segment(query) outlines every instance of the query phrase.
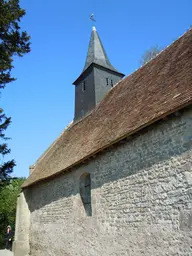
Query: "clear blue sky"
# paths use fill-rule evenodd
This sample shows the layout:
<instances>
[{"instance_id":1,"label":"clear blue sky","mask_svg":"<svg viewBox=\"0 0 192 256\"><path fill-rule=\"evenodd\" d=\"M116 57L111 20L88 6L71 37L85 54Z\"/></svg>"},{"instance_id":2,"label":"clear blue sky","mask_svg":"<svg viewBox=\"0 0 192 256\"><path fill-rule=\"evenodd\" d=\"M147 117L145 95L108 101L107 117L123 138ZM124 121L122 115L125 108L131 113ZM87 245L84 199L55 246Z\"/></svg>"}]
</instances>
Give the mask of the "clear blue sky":
<instances>
[{"instance_id":1,"label":"clear blue sky","mask_svg":"<svg viewBox=\"0 0 192 256\"><path fill-rule=\"evenodd\" d=\"M176 0L118 0L73 0L69 1L59 0L52 1L42 0L22 0L21 5L27 12L22 22L22 27L31 35L32 49L31 53L15 60L13 73L17 81L8 85L2 93L1 104L7 115L12 117L12 125L7 131L7 135L13 139L8 141L13 153L8 157L12 157L18 162L13 174L17 176L28 176L28 168L60 134L67 124L73 119L74 107L74 87L72 83L80 74L84 65L92 25L89 19L91 13L95 13L96 27L112 64L120 71L127 75L135 71L139 66L139 61L145 50L157 44L162 47L168 46L186 31L192 23L192 0Z\"/></svg>"}]
</instances>

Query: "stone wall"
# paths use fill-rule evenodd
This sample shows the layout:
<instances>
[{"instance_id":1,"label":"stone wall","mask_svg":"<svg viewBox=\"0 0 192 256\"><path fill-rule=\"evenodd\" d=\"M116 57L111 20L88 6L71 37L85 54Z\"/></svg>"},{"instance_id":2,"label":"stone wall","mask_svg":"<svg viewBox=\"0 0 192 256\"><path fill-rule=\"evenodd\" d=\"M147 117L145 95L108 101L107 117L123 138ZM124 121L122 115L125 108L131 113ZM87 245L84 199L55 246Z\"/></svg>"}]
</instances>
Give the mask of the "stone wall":
<instances>
[{"instance_id":1,"label":"stone wall","mask_svg":"<svg viewBox=\"0 0 192 256\"><path fill-rule=\"evenodd\" d=\"M188 256L192 255L192 109L187 109L177 116L171 117L154 125L149 127L125 143L118 145L99 155L85 164L69 172L28 189L30 195L28 202L31 213L30 244L32 256L128 256L143 256L177 255ZM92 216L87 216L79 193L80 177L85 172L91 174L91 184Z\"/></svg>"},{"instance_id":2,"label":"stone wall","mask_svg":"<svg viewBox=\"0 0 192 256\"><path fill-rule=\"evenodd\" d=\"M30 217L30 213L26 199L27 195L26 194L22 192L18 197L17 200L17 206L16 221L15 236L15 240L13 246L14 256L27 256L29 252L29 237Z\"/></svg>"}]
</instances>

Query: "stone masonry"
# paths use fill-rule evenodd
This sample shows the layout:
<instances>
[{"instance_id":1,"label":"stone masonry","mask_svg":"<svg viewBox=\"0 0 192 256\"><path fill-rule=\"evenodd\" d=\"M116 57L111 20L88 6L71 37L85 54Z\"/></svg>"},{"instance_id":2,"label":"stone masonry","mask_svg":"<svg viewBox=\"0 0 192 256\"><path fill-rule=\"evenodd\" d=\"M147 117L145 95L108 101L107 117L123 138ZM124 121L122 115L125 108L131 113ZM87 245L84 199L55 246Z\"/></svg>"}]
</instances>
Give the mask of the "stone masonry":
<instances>
[{"instance_id":1,"label":"stone masonry","mask_svg":"<svg viewBox=\"0 0 192 256\"><path fill-rule=\"evenodd\" d=\"M30 213L27 202L26 201L26 197L25 193L21 192L17 199L17 208L16 219L15 236L15 240L13 244L13 246L14 256L28 256L29 250L30 250L29 245L29 237L30 217Z\"/></svg>"},{"instance_id":2,"label":"stone masonry","mask_svg":"<svg viewBox=\"0 0 192 256\"><path fill-rule=\"evenodd\" d=\"M102 256L167 256L192 256L192 109L187 108L177 115L171 116L147 128L124 143L115 146L69 172L25 189L28 204L31 214L29 239L31 256ZM84 173L91 173L91 194L92 216L86 216L79 192L79 186L80 176Z\"/></svg>"}]
</instances>

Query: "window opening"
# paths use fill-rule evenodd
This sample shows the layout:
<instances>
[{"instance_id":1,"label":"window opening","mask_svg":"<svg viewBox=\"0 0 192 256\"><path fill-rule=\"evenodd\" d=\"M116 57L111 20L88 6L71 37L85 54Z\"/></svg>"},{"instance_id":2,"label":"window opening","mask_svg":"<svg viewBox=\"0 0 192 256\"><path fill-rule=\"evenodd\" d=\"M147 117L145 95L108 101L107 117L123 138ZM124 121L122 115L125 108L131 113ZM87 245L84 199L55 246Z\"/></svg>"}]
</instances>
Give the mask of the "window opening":
<instances>
[{"instance_id":1,"label":"window opening","mask_svg":"<svg viewBox=\"0 0 192 256\"><path fill-rule=\"evenodd\" d=\"M113 87L113 80L111 80L111 87Z\"/></svg>"},{"instance_id":2,"label":"window opening","mask_svg":"<svg viewBox=\"0 0 192 256\"><path fill-rule=\"evenodd\" d=\"M84 173L80 178L80 194L84 207L85 211L87 216L92 216L92 212L91 199L91 178L89 173Z\"/></svg>"},{"instance_id":3,"label":"window opening","mask_svg":"<svg viewBox=\"0 0 192 256\"><path fill-rule=\"evenodd\" d=\"M109 79L107 77L106 79L106 85L110 84L109 83Z\"/></svg>"},{"instance_id":4,"label":"window opening","mask_svg":"<svg viewBox=\"0 0 192 256\"><path fill-rule=\"evenodd\" d=\"M86 83L87 82L83 81L82 86L82 91L84 92L86 89Z\"/></svg>"}]
</instances>

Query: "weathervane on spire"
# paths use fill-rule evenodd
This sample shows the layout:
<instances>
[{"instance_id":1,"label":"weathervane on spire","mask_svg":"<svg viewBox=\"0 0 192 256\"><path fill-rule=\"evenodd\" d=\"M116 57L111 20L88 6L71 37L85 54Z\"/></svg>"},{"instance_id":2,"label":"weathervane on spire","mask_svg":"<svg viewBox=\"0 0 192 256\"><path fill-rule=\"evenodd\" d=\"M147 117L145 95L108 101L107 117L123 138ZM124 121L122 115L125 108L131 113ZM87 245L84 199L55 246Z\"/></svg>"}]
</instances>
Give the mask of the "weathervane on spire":
<instances>
[{"instance_id":1,"label":"weathervane on spire","mask_svg":"<svg viewBox=\"0 0 192 256\"><path fill-rule=\"evenodd\" d=\"M94 22L96 22L95 17L94 19L94 15L93 12L90 16L91 21L92 19L93 25L94 27Z\"/></svg>"}]
</instances>

